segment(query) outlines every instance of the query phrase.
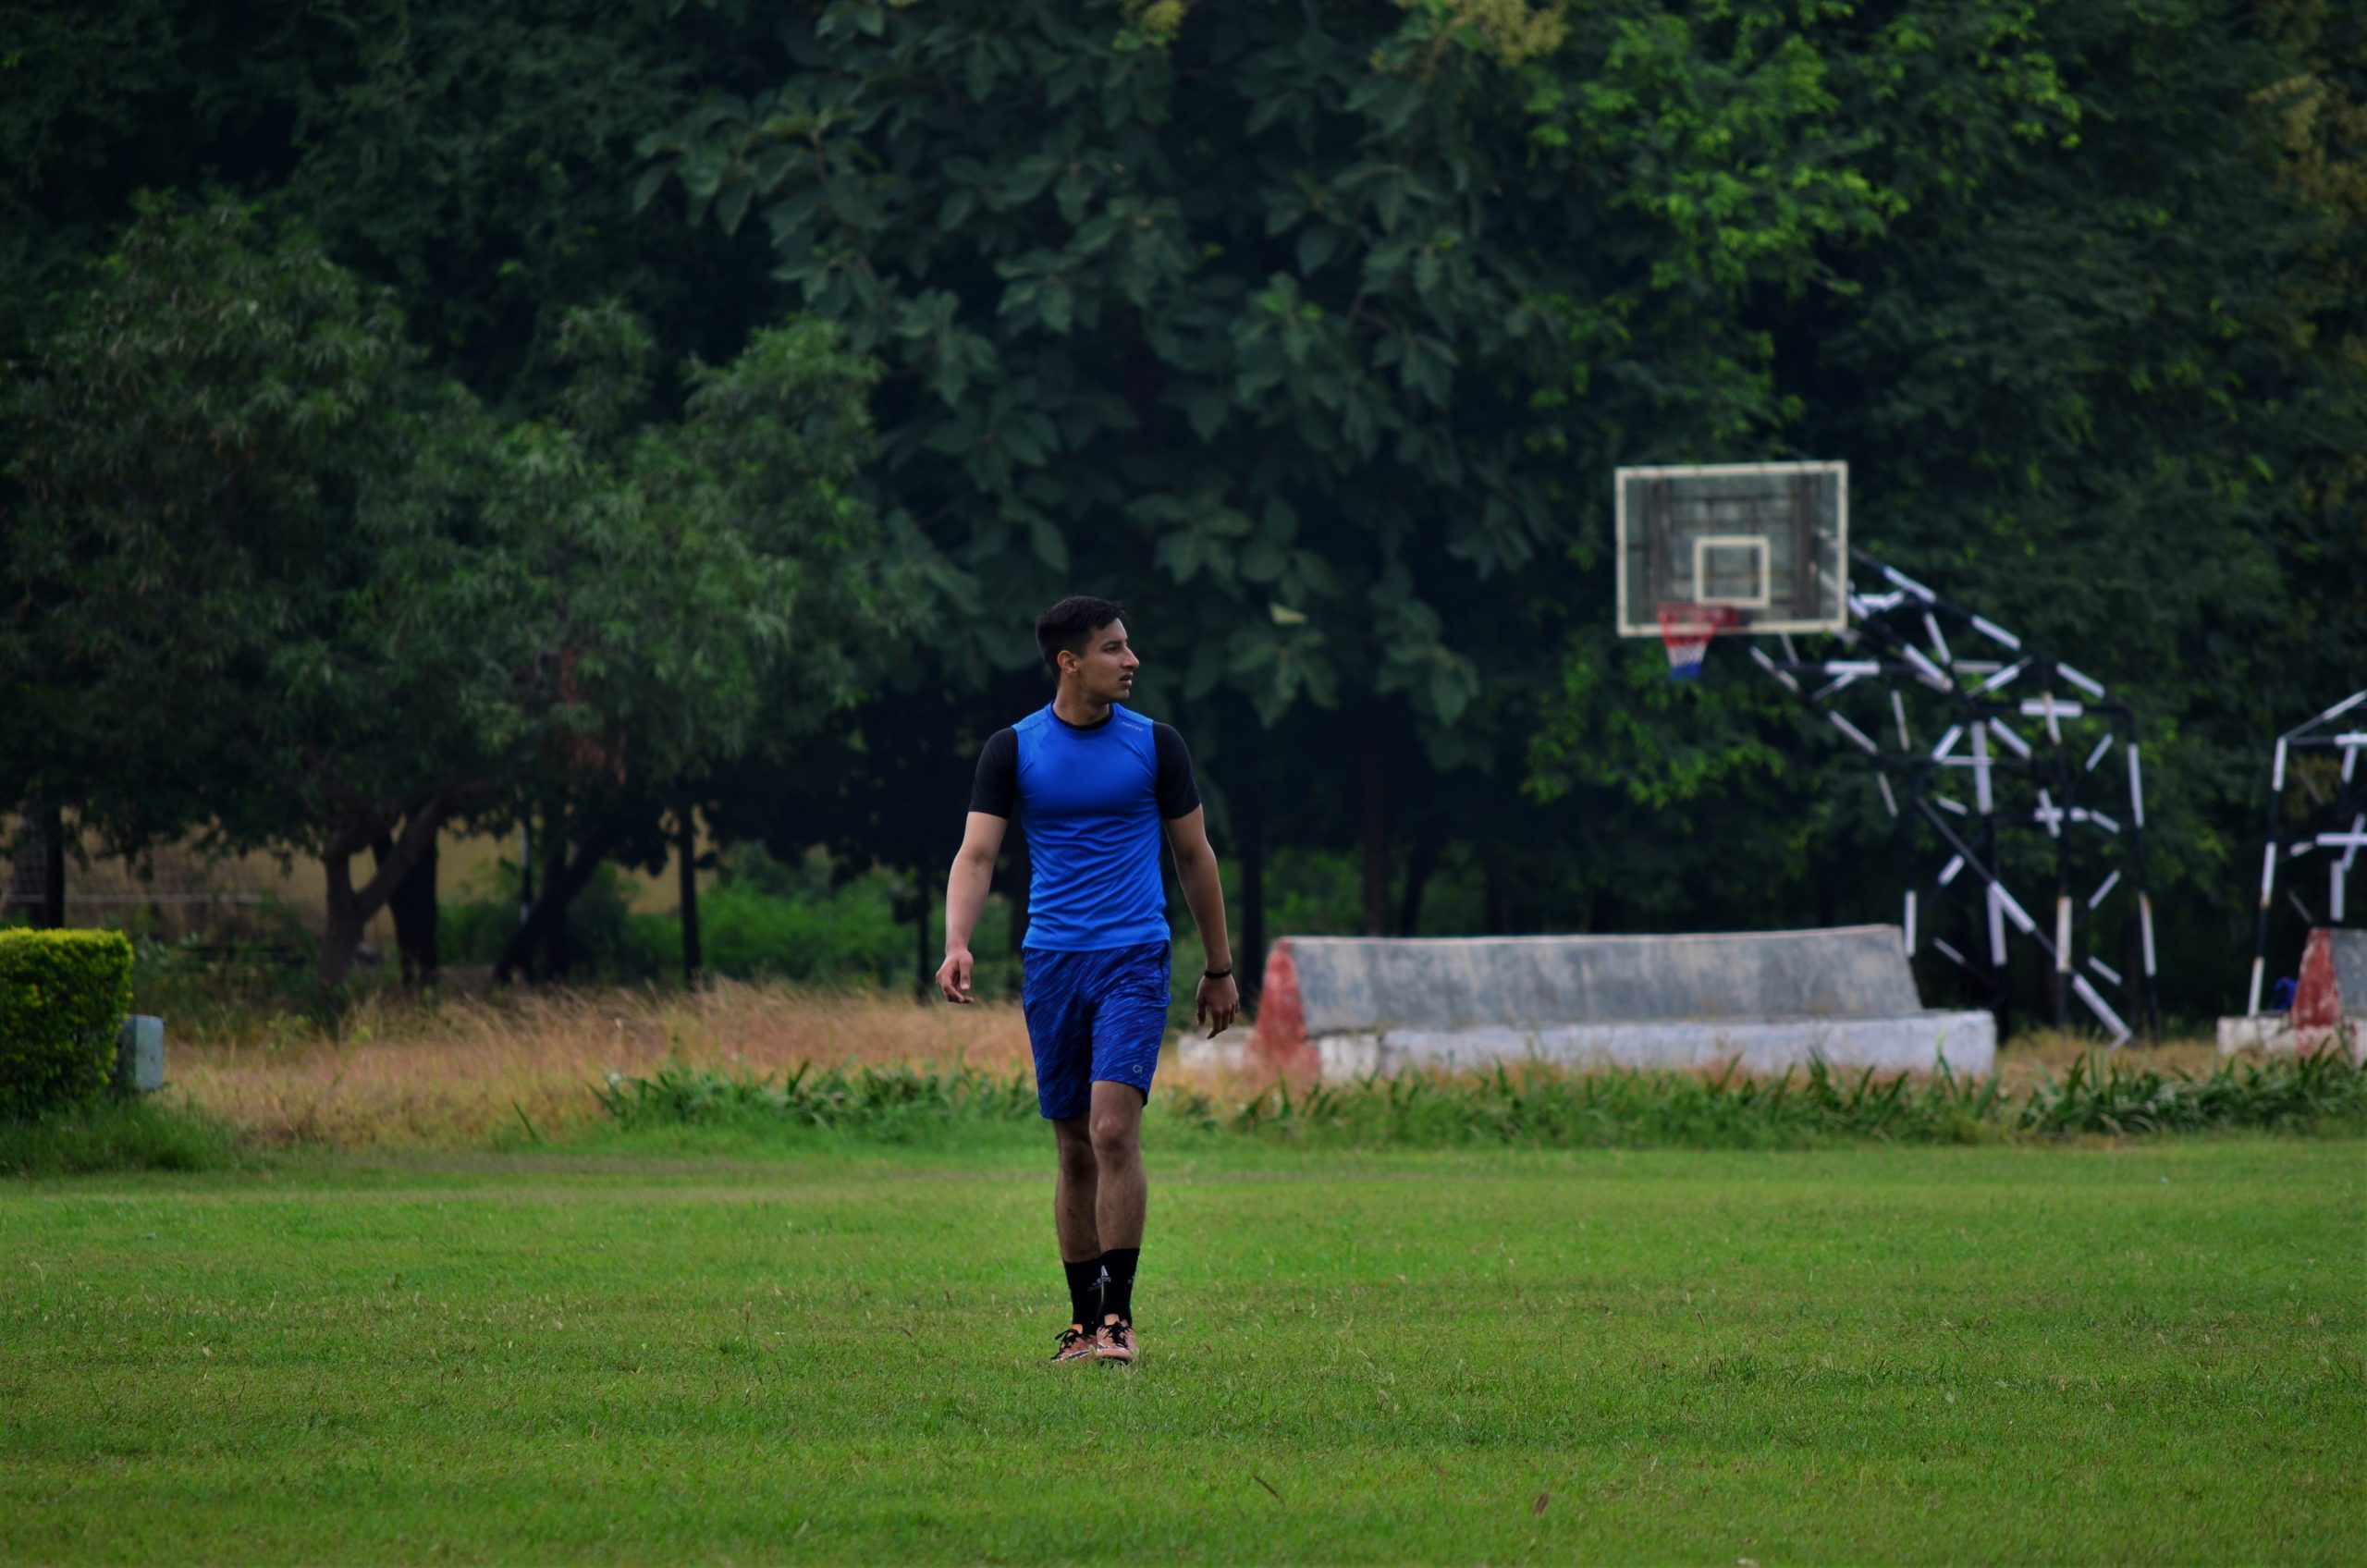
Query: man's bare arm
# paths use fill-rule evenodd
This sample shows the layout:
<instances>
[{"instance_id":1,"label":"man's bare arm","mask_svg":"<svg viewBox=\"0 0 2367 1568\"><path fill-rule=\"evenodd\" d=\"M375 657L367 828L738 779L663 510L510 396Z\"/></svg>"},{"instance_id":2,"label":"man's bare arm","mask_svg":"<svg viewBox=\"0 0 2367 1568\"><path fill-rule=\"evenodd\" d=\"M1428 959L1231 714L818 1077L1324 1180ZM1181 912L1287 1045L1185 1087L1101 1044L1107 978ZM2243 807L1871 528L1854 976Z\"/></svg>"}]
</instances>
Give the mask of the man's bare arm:
<instances>
[{"instance_id":1,"label":"man's bare arm","mask_svg":"<svg viewBox=\"0 0 2367 1568\"><path fill-rule=\"evenodd\" d=\"M1180 883L1197 927L1208 970L1228 971L1233 968L1217 857L1207 838L1204 808L1196 808L1183 816L1167 821L1166 828ZM1197 990L1196 1014L1211 1038L1232 1025L1240 1011L1237 980L1229 974L1220 978L1201 978Z\"/></svg>"},{"instance_id":2,"label":"man's bare arm","mask_svg":"<svg viewBox=\"0 0 2367 1568\"><path fill-rule=\"evenodd\" d=\"M966 817L963 840L950 869L945 898L945 958L937 977L941 992L950 1002L969 1004L973 961L969 941L990 888L994 866L1007 827L1007 819L974 810Z\"/></svg>"}]
</instances>

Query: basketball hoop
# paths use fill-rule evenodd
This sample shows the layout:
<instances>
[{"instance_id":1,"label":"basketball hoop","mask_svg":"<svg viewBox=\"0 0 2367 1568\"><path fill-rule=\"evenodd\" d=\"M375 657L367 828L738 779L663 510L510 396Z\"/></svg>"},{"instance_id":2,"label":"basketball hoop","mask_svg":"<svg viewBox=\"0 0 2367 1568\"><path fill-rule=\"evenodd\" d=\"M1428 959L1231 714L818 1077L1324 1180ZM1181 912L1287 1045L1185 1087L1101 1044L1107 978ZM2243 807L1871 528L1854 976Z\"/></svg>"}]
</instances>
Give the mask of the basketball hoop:
<instances>
[{"instance_id":1,"label":"basketball hoop","mask_svg":"<svg viewBox=\"0 0 2367 1568\"><path fill-rule=\"evenodd\" d=\"M1658 606L1658 619L1670 664L1670 677L1674 680L1687 680L1699 677L1711 638L1739 619L1735 606L1720 604L1700 604L1688 601L1668 601Z\"/></svg>"}]
</instances>

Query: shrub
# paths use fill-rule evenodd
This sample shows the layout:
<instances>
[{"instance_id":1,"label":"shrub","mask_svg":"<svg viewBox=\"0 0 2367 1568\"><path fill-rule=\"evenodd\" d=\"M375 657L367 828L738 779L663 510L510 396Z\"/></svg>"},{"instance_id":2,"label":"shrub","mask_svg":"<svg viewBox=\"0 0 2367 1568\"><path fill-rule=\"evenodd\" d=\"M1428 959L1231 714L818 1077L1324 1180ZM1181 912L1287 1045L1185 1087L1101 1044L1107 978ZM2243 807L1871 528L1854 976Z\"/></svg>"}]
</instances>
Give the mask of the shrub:
<instances>
[{"instance_id":1,"label":"shrub","mask_svg":"<svg viewBox=\"0 0 2367 1568\"><path fill-rule=\"evenodd\" d=\"M908 877L876 867L847 876L818 850L796 864L778 861L755 845L741 845L726 852L717 884L702 894L699 906L704 966L712 977L821 985L874 984L901 989L914 981L916 964ZM632 907L631 890L613 866L602 866L570 906L567 929L574 974L628 983L668 979L680 973L682 930L678 913L642 913ZM474 878L466 900L441 905L443 957L451 963L492 962L517 930L516 869L504 862L494 874ZM975 981L980 996L994 998L1017 994L1019 964L1009 952L1009 901L991 898L972 940L979 960Z\"/></svg>"},{"instance_id":2,"label":"shrub","mask_svg":"<svg viewBox=\"0 0 2367 1568\"><path fill-rule=\"evenodd\" d=\"M2072 1135L2260 1130L2346 1134L2367 1130L2367 1070L2333 1052L2313 1058L2224 1066L2204 1076L2160 1072L2135 1061L2081 1062L2063 1083L2039 1084L2019 1101L1998 1081L1834 1072L1821 1062L1773 1078L1630 1070L1591 1072L1535 1063L1463 1073L1409 1071L1299 1089L1279 1082L1233 1109L1192 1087L1171 1088L1155 1105L1171 1126L1317 1146L1427 1147L1498 1145L1523 1147L1806 1147L1849 1141L1952 1144ZM728 1123L843 1129L866 1135L912 1139L926 1122L969 1125L1033 1117L1036 1098L1024 1074L1002 1078L965 1067L796 1072L778 1081L671 1064L648 1078L612 1073L597 1095L606 1112L626 1127Z\"/></svg>"},{"instance_id":3,"label":"shrub","mask_svg":"<svg viewBox=\"0 0 2367 1568\"><path fill-rule=\"evenodd\" d=\"M58 1109L34 1120L0 1120L0 1177L47 1177L134 1170L190 1171L230 1168L250 1162L229 1125L191 1107L158 1103L160 1096L124 1100L104 1098L90 1104Z\"/></svg>"},{"instance_id":4,"label":"shrub","mask_svg":"<svg viewBox=\"0 0 2367 1568\"><path fill-rule=\"evenodd\" d=\"M2223 1062L2201 1078L2181 1071L2162 1072L2135 1060L2079 1059L2060 1084L2050 1078L2032 1091L2020 1117L2027 1130L2052 1134L2120 1134L2238 1128L2279 1131L2367 1130L2367 1067L2354 1066L2339 1049L2308 1057L2280 1056L2260 1062Z\"/></svg>"},{"instance_id":5,"label":"shrub","mask_svg":"<svg viewBox=\"0 0 2367 1568\"><path fill-rule=\"evenodd\" d=\"M770 1125L857 1132L887 1141L903 1141L955 1124L1002 1123L1031 1125L1037 1118L1037 1094L1024 1073L1000 1075L967 1066L821 1069L803 1063L784 1077L723 1073L670 1062L647 1078L615 1072L595 1093L606 1111L625 1127L713 1124Z\"/></svg>"},{"instance_id":6,"label":"shrub","mask_svg":"<svg viewBox=\"0 0 2367 1568\"><path fill-rule=\"evenodd\" d=\"M312 964L313 937L300 932L291 936L273 927L288 906L271 901L240 935L190 932L175 940L133 937L132 1010L170 1019L173 1039L186 1044L245 1042L264 1029L300 1021L329 1028L352 998L345 986L323 986Z\"/></svg>"},{"instance_id":7,"label":"shrub","mask_svg":"<svg viewBox=\"0 0 2367 1568\"><path fill-rule=\"evenodd\" d=\"M130 1002L132 947L121 932L78 930L0 930L0 1116L22 1117L95 1097L112 1080L117 1038Z\"/></svg>"}]
</instances>

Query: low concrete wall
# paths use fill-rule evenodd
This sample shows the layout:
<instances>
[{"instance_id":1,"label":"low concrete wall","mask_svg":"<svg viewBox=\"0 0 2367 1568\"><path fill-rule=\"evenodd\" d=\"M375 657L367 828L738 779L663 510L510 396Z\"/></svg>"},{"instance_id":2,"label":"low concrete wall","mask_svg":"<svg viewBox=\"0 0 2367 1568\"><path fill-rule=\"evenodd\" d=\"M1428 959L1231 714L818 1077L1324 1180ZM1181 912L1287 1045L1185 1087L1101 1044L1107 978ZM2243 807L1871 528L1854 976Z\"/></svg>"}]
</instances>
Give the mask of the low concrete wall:
<instances>
[{"instance_id":1,"label":"low concrete wall","mask_svg":"<svg viewBox=\"0 0 2367 1568\"><path fill-rule=\"evenodd\" d=\"M1268 961L1253 1055L1277 1065L1339 1077L1409 1066L1472 1066L1511 1060L1686 1069L1740 1060L1748 1072L1777 1072L1820 1058L1836 1067L1987 1073L1994 1065L1994 1022L1986 1012L1938 1013L1921 1011L1897 927L1868 926L1810 931L1669 936L1437 938L1288 937L1277 943Z\"/></svg>"},{"instance_id":2,"label":"low concrete wall","mask_svg":"<svg viewBox=\"0 0 2367 1568\"><path fill-rule=\"evenodd\" d=\"M2367 1016L2367 928L2343 927L2321 927L2311 933L2313 940L2323 936L2326 969L2334 986L2333 1011L2354 1017Z\"/></svg>"},{"instance_id":3,"label":"low concrete wall","mask_svg":"<svg viewBox=\"0 0 2367 1568\"><path fill-rule=\"evenodd\" d=\"M1450 1029L1482 1024L1897 1016L1920 1009L1896 927L1869 926L1792 932L1651 936L1436 938L1291 937L1276 947L1294 965L1306 1035L1399 1025Z\"/></svg>"},{"instance_id":4,"label":"low concrete wall","mask_svg":"<svg viewBox=\"0 0 2367 1568\"><path fill-rule=\"evenodd\" d=\"M1322 1077L1328 1080L1414 1068L1466 1068L1531 1060L1568 1066L1711 1071L1735 1062L1750 1074L1776 1074L1818 1058L1835 1069L1929 1072L1943 1063L1956 1076L1983 1076L1993 1071L1996 1045L1993 1016L1985 1011L1917 1013L1895 1018L1707 1023L1686 1021L1553 1025L1527 1029L1477 1027L1458 1030L1399 1029L1316 1036L1311 1042Z\"/></svg>"},{"instance_id":5,"label":"low concrete wall","mask_svg":"<svg viewBox=\"0 0 2367 1568\"><path fill-rule=\"evenodd\" d=\"M2297 1025L2288 1014L2279 1012L2250 1016L2228 1016L2217 1020L2216 1034L2218 1054L2228 1057L2249 1048L2257 1048L2273 1055L2312 1055L2322 1050L2343 1048L2354 1062L2367 1066L2367 1017L2343 1017L2331 1025Z\"/></svg>"},{"instance_id":6,"label":"low concrete wall","mask_svg":"<svg viewBox=\"0 0 2367 1568\"><path fill-rule=\"evenodd\" d=\"M2355 1062L2367 1062L2367 930L2336 927L2312 928L2306 940L2292 1005L2288 1011L2224 1018L2217 1023L2218 1053L2226 1056L2255 1046L2273 1054L2312 1055L2328 1049L2344 1049Z\"/></svg>"}]
</instances>

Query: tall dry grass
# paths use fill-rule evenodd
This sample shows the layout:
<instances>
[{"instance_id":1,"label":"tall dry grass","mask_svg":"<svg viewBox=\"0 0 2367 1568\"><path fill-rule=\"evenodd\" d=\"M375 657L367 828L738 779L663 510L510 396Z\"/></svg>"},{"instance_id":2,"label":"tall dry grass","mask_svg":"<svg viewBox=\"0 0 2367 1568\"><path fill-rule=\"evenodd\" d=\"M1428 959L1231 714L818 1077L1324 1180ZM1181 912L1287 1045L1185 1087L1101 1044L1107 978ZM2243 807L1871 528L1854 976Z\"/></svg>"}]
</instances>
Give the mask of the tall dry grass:
<instances>
[{"instance_id":1,"label":"tall dry grass","mask_svg":"<svg viewBox=\"0 0 2367 1568\"><path fill-rule=\"evenodd\" d=\"M804 1062L825 1067L963 1063L1001 1075L1031 1069L1023 1015L1009 1002L955 1008L875 991L717 982L696 992L609 989L449 996L422 1002L393 992L365 994L335 1025L311 1024L286 1014L249 1015L252 1025L175 1032L167 1066L176 1091L265 1144L306 1143L350 1149L465 1148L506 1139L558 1136L601 1115L593 1090L611 1072L644 1077L670 1060L737 1074L784 1074ZM2011 1038L1999 1052L1998 1074L2008 1093L2022 1096L2045 1075L2060 1080L2093 1042L2037 1031ZM1271 1073L1256 1068L1171 1067L1161 1081L1238 1104L1271 1085ZM2152 1068L2206 1073L2216 1060L2211 1041L2188 1039L2133 1049Z\"/></svg>"},{"instance_id":2,"label":"tall dry grass","mask_svg":"<svg viewBox=\"0 0 2367 1568\"><path fill-rule=\"evenodd\" d=\"M670 1060L732 1072L779 1073L804 1062L836 1066L963 1062L1001 1074L1028 1068L1030 1058L1023 1017L1014 1004L923 1005L884 993L719 982L697 992L579 991L408 1001L392 995L365 998L333 1027L305 1026L285 1020L270 1030L174 1044L167 1060L172 1085L197 1105L268 1143L305 1142L353 1149L481 1146L498 1136L558 1135L599 1114L593 1090L611 1072L644 1075Z\"/></svg>"},{"instance_id":3,"label":"tall dry grass","mask_svg":"<svg viewBox=\"0 0 2367 1568\"><path fill-rule=\"evenodd\" d=\"M2017 1096L2025 1095L2047 1077L2060 1082L2077 1062L2090 1054L2123 1058L2159 1072L2183 1072L2198 1077L2208 1073L2220 1063L2214 1038L2201 1036L2180 1036L2152 1043L2134 1042L2111 1052L2101 1036L2035 1028L2010 1036L1999 1045L1995 1073L2006 1090Z\"/></svg>"}]
</instances>

